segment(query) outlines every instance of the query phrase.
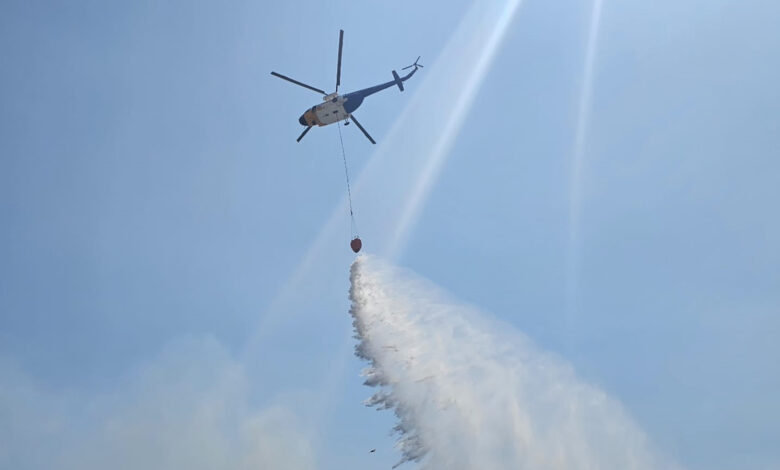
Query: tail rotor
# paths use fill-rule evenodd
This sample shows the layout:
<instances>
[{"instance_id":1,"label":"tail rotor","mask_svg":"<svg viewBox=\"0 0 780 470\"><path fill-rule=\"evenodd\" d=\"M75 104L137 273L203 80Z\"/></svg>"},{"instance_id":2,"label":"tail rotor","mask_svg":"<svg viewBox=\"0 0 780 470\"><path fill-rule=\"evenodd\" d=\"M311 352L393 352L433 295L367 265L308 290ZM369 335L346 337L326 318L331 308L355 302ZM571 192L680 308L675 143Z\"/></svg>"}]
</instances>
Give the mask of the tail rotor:
<instances>
[{"instance_id":1,"label":"tail rotor","mask_svg":"<svg viewBox=\"0 0 780 470\"><path fill-rule=\"evenodd\" d=\"M418 56L414 63L406 67L402 68L402 70L405 70L414 67L416 71L417 68L424 68L424 66L420 64L418 64L418 62L421 56Z\"/></svg>"}]
</instances>

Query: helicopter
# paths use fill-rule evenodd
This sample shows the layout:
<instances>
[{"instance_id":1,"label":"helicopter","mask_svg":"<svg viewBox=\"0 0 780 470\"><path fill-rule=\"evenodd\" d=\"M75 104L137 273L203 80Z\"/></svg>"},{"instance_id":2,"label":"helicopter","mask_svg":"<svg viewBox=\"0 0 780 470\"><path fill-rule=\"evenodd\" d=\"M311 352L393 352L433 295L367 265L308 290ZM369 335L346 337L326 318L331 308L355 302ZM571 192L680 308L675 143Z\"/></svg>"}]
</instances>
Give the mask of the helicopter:
<instances>
[{"instance_id":1,"label":"helicopter","mask_svg":"<svg viewBox=\"0 0 780 470\"><path fill-rule=\"evenodd\" d=\"M336 83L336 90L329 94L322 90L276 72L272 71L272 75L323 95L323 102L308 109L299 117L299 123L306 127L297 139L299 143L314 125L321 127L344 120L346 126L352 120L373 145L377 143L355 117L353 113L362 103L366 97L395 85L403 92L404 88L403 83L414 75L418 68L424 68L418 62L420 57L412 64L401 69L404 70L414 68L409 73L402 77L394 70L392 72L393 80L381 84L342 95L337 94L340 84L342 55L344 31L340 29Z\"/></svg>"}]
</instances>

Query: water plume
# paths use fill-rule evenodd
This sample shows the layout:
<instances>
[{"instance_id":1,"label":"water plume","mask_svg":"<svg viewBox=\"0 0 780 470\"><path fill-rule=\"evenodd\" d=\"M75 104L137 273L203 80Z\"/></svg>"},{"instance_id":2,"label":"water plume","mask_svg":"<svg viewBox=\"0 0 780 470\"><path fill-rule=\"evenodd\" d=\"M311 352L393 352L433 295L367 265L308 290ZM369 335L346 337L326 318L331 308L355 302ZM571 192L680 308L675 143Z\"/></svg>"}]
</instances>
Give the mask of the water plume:
<instances>
[{"instance_id":1,"label":"water plume","mask_svg":"<svg viewBox=\"0 0 780 470\"><path fill-rule=\"evenodd\" d=\"M563 359L540 350L523 334L475 309L456 302L430 282L408 271L393 267L376 258L364 255L357 258L351 268L351 308L357 340L356 354L370 364L363 372L366 385L379 389L365 405L393 410L399 419L394 431L398 433L397 447L401 457L397 465L407 462L419 462L424 469L634 469L674 468L673 464L662 459L619 403L597 387L584 383Z\"/></svg>"}]
</instances>

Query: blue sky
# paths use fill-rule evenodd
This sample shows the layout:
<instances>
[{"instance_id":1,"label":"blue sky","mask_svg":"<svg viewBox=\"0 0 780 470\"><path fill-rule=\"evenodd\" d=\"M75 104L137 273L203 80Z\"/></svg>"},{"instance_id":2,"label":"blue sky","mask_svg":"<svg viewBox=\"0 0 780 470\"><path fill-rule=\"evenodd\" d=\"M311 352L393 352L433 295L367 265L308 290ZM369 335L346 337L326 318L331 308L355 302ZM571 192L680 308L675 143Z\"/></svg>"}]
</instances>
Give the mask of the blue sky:
<instances>
[{"instance_id":1,"label":"blue sky","mask_svg":"<svg viewBox=\"0 0 780 470\"><path fill-rule=\"evenodd\" d=\"M385 255L525 332L542 348L560 354L586 379L618 398L654 442L689 468L775 468L780 457L772 438L780 433L778 338L780 331L780 223L777 217L780 134L780 36L775 25L780 5L766 1L603 1L590 89L582 85L593 3L522 1L509 21L482 73L474 72L508 2L495 1L473 10L470 2L194 3L73 2L66 4L5 2L0 17L0 91L0 354L2 425L16 440L8 454L15 468L42 468L32 446L55 415L62 429L83 429L84 443L114 409L131 416L136 404L166 396L176 384L198 404L213 397L196 395L227 370L241 370L233 385L250 414L296 424L289 433L307 444L317 469L393 463L391 418L360 405L369 394L357 374L363 366L353 355L348 303L349 229L337 131L332 127L313 129L299 145L297 117L320 97L270 76L271 69L327 90L333 88L338 29L345 29L343 92L383 82L420 54L426 67L408 82L404 94L392 88L369 98L355 114L380 144L373 147L351 126L343 131L355 189L356 220L367 251ZM394 243L401 222L453 109L463 109L413 217ZM577 224L571 227L572 172L582 92L590 93L577 188ZM191 363L209 364L203 371L167 383L168 371L197 370ZM570 276L576 276L576 297L567 301ZM11 418L10 410L38 410Z\"/></svg>"}]
</instances>

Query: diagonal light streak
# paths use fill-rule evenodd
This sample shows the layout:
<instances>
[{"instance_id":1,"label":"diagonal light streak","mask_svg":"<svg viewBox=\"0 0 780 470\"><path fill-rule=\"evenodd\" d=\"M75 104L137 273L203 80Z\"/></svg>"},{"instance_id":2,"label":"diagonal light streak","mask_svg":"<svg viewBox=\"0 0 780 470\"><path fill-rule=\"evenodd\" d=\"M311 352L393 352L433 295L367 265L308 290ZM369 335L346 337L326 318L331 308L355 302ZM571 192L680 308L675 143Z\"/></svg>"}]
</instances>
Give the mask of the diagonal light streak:
<instances>
[{"instance_id":1,"label":"diagonal light streak","mask_svg":"<svg viewBox=\"0 0 780 470\"><path fill-rule=\"evenodd\" d=\"M581 238L580 234L582 194L582 177L586 143L593 90L594 74L603 0L593 0L584 66L583 76L578 106L576 130L571 170L569 212L569 231L567 257L566 288L566 311L567 323L570 323L577 314L579 293L579 275L581 259Z\"/></svg>"}]
</instances>

